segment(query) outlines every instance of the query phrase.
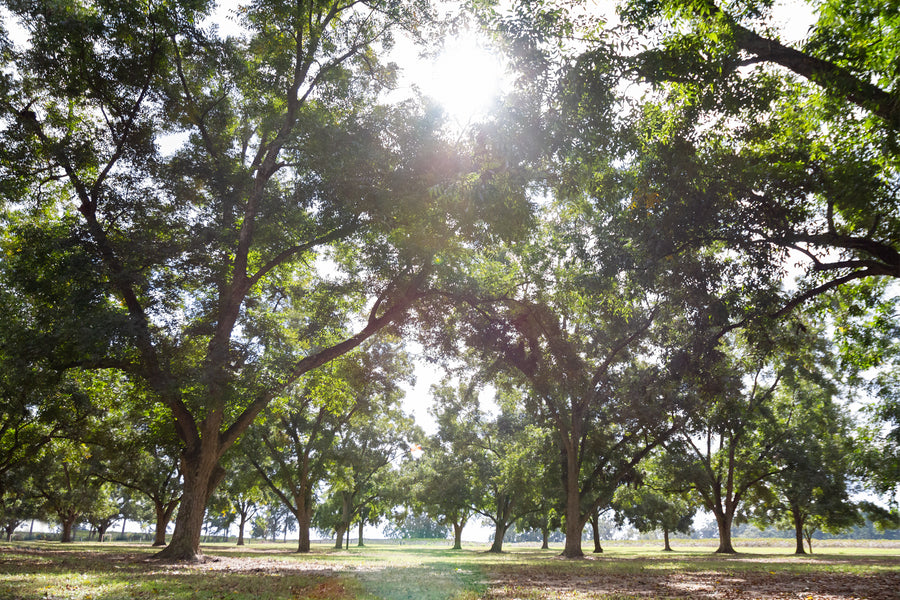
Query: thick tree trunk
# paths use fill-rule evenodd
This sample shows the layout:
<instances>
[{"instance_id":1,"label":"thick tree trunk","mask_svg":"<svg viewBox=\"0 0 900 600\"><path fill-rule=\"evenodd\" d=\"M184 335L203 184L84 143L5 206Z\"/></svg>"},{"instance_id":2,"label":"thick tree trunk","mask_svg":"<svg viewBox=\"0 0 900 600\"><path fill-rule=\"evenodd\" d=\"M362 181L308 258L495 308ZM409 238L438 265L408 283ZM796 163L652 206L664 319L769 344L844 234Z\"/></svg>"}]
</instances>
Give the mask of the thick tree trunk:
<instances>
[{"instance_id":1,"label":"thick tree trunk","mask_svg":"<svg viewBox=\"0 0 900 600\"><path fill-rule=\"evenodd\" d=\"M98 537L98 542L102 544L105 540L105 534L111 524L101 525L97 527Z\"/></svg>"},{"instance_id":2,"label":"thick tree trunk","mask_svg":"<svg viewBox=\"0 0 900 600\"><path fill-rule=\"evenodd\" d=\"M489 552L494 553L502 553L503 539L508 528L508 524L504 524L500 521L495 522L495 530L493 542Z\"/></svg>"},{"instance_id":3,"label":"thick tree trunk","mask_svg":"<svg viewBox=\"0 0 900 600\"><path fill-rule=\"evenodd\" d=\"M336 530L336 540L334 548L335 549L339 550L343 548L344 538L344 534L347 532L348 528L342 524Z\"/></svg>"},{"instance_id":4,"label":"thick tree trunk","mask_svg":"<svg viewBox=\"0 0 900 600\"><path fill-rule=\"evenodd\" d=\"M358 529L358 542L357 547L364 547L364 536L363 538L365 520L361 518L359 522Z\"/></svg>"},{"instance_id":5,"label":"thick tree trunk","mask_svg":"<svg viewBox=\"0 0 900 600\"><path fill-rule=\"evenodd\" d=\"M178 503L178 500L173 500L168 503L164 503L160 500L154 498L154 504L156 519L154 538L153 546L166 546L166 531L174 511Z\"/></svg>"},{"instance_id":6,"label":"thick tree trunk","mask_svg":"<svg viewBox=\"0 0 900 600\"><path fill-rule=\"evenodd\" d=\"M600 540L599 525L599 514L595 511L592 515L590 520L592 528L593 539L594 547L593 553L602 553L603 551Z\"/></svg>"},{"instance_id":7,"label":"thick tree trunk","mask_svg":"<svg viewBox=\"0 0 900 600\"><path fill-rule=\"evenodd\" d=\"M183 492L179 506L173 534L168 546L155 556L160 559L178 561L201 561L200 541L208 499L226 474L218 464L218 458L213 450L205 446L194 456L183 456L181 469L184 480Z\"/></svg>"},{"instance_id":8,"label":"thick tree trunk","mask_svg":"<svg viewBox=\"0 0 900 600\"><path fill-rule=\"evenodd\" d=\"M12 535L14 533L15 529L19 524L13 523L9 523L4 527L6 535L6 541L10 543Z\"/></svg>"},{"instance_id":9,"label":"thick tree trunk","mask_svg":"<svg viewBox=\"0 0 900 600\"><path fill-rule=\"evenodd\" d=\"M736 550L733 548L731 538L731 527L733 519L733 514L729 512L716 511L716 517L719 536L719 546L715 553L736 554Z\"/></svg>"},{"instance_id":10,"label":"thick tree trunk","mask_svg":"<svg viewBox=\"0 0 900 600\"><path fill-rule=\"evenodd\" d=\"M298 553L309 553L311 549L310 532L312 517L312 511L311 507L306 507L298 511L296 517L298 521Z\"/></svg>"},{"instance_id":11,"label":"thick tree trunk","mask_svg":"<svg viewBox=\"0 0 900 600\"><path fill-rule=\"evenodd\" d=\"M549 537L550 531L549 527L545 526L541 528L542 538L542 544L541 549L545 550L549 548Z\"/></svg>"},{"instance_id":12,"label":"thick tree trunk","mask_svg":"<svg viewBox=\"0 0 900 600\"><path fill-rule=\"evenodd\" d=\"M460 522L453 522L454 538L454 544L452 549L456 550L460 550L462 548L461 543L461 535L464 527L464 523Z\"/></svg>"},{"instance_id":13,"label":"thick tree trunk","mask_svg":"<svg viewBox=\"0 0 900 600\"><path fill-rule=\"evenodd\" d=\"M77 519L77 515L73 516L68 515L64 516L60 516L60 521L62 528L61 539L61 543L71 543L73 540L72 529Z\"/></svg>"},{"instance_id":14,"label":"thick tree trunk","mask_svg":"<svg viewBox=\"0 0 900 600\"><path fill-rule=\"evenodd\" d=\"M564 481L566 496L565 531L566 539L562 556L569 558L582 558L584 554L581 545L581 537L584 524L581 513L578 465L576 459L570 452L565 452L564 456L566 460L566 477Z\"/></svg>"},{"instance_id":15,"label":"thick tree trunk","mask_svg":"<svg viewBox=\"0 0 900 600\"><path fill-rule=\"evenodd\" d=\"M663 527L664 537L664 551L671 552L672 550L670 543L669 532L668 528Z\"/></svg>"}]
</instances>

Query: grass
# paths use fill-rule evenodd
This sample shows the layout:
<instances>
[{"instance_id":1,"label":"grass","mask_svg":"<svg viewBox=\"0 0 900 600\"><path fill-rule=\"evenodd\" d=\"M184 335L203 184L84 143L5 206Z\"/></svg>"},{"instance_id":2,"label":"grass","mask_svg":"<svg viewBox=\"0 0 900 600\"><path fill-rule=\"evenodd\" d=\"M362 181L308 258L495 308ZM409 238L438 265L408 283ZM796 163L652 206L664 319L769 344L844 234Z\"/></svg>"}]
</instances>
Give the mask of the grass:
<instances>
[{"instance_id":1,"label":"grass","mask_svg":"<svg viewBox=\"0 0 900 600\"><path fill-rule=\"evenodd\" d=\"M573 562L559 558L559 548L547 551L514 544L503 555L488 554L486 544L455 551L432 544L371 544L366 547L337 551L325 545L315 546L309 555L294 554L292 545L273 544L238 547L228 544L205 544L202 551L213 560L195 565L162 563L151 558L156 550L145 544L103 543L14 542L0 546L0 598L7 600L188 600L348 599L423 600L536 600L546 598L620 600L630 599L718 597L777 598L895 598L900 585L900 543L891 547L823 545L811 556L794 556L788 545L741 547L742 553L734 556L713 555L714 546L685 546L672 553L661 553L657 544L605 544L604 553Z\"/></svg>"}]
</instances>

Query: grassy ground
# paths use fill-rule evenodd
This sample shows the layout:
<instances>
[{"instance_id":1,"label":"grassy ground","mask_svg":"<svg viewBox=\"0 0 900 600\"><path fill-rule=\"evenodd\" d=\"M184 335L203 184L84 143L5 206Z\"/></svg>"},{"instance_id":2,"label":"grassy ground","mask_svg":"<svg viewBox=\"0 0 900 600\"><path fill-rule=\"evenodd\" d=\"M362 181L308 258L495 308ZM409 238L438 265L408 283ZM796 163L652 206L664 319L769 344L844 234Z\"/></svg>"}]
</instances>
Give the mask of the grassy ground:
<instances>
[{"instance_id":1,"label":"grassy ground","mask_svg":"<svg viewBox=\"0 0 900 600\"><path fill-rule=\"evenodd\" d=\"M743 553L728 557L713 555L714 545L685 545L674 553L661 553L658 545L628 543L604 545L605 553L576 561L560 559L558 548L548 551L513 544L503 555L486 554L487 545L474 545L457 552L435 544L375 544L338 552L324 545L303 556L292 553L293 546L276 544L237 547L220 543L202 546L210 560L201 564L170 564L153 560L154 549L144 544L104 543L60 544L56 542L22 542L0 545L0 600L130 600L134 599L201 600L335 599L498 600L678 598L848 599L895 600L900 597L900 544L823 543L813 556L795 557L791 545L757 546L737 545Z\"/></svg>"}]
</instances>

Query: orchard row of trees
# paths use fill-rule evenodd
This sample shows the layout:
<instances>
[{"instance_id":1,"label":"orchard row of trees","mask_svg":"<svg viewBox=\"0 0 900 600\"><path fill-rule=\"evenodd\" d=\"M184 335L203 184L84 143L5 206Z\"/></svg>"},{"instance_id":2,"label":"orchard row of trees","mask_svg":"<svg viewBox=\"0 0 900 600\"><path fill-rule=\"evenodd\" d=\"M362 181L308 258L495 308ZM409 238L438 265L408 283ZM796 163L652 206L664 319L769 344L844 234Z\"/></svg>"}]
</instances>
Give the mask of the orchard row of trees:
<instances>
[{"instance_id":1,"label":"orchard row of trees","mask_svg":"<svg viewBox=\"0 0 900 600\"><path fill-rule=\"evenodd\" d=\"M227 475L207 505L206 531L225 532L236 526L241 546L248 526L255 537L272 538L298 530L298 552L310 551L310 527L333 533L338 548L355 523L361 545L364 525L390 521L398 535L415 528L437 537L452 529L455 548L461 548L463 527L473 518L494 524L492 552L500 552L509 529L539 531L546 548L551 533L562 527L567 498L560 477L560 455L552 425L527 405L526 390L515 379L499 376L489 380L497 387L496 410L487 410L479 403L478 377L467 386L435 385L432 411L438 430L427 438L399 408L399 383L410 374L410 362L396 343L369 343L294 387L295 394L271 405L230 456ZM862 523L865 513L887 526L897 526L896 517L870 503L850 500L873 465L865 431L854 427L833 368L832 349L814 327L786 332L766 356L735 345L717 366L718 383L703 382L708 393L675 432L663 438L646 437L638 446L642 460L621 467L605 480L593 474L595 495L582 505L592 526L596 552L601 550L597 519L612 508L619 524L627 520L642 533L661 530L668 550L670 532L688 533L698 507L711 512L716 520L721 552L732 552L731 529L736 516L760 525L795 529L798 554L817 529L839 532ZM174 459L178 446L171 432L169 447L159 446L159 424L143 423L111 406L78 422L78 430L46 434L46 443L10 470L2 515L7 537L26 520L49 517L61 525L63 542L72 540L72 526L85 521L102 537L118 519L155 520L155 545L165 545L165 532L180 497L181 487ZM583 454L589 466L607 461L613 445L624 447L610 425L602 435L589 440ZM133 407L127 380L89 382ZM33 436L41 425L20 430Z\"/></svg>"},{"instance_id":2,"label":"orchard row of trees","mask_svg":"<svg viewBox=\"0 0 900 600\"><path fill-rule=\"evenodd\" d=\"M465 391L437 390L438 439L428 442L415 485L462 485L429 493L437 501L483 490L464 504L495 521L499 539L512 522L557 511L566 535L565 557L582 556L581 531L600 511L639 489L690 493L717 517L724 551L739 506L759 508L753 518L836 524L851 465L876 492L895 493L900 475L896 280L900 275L898 25L896 11L882 2L821 1L809 36L794 48L779 42L768 1L622 0L614 27L573 0L518 0L505 12L490 0L473 0L445 19L425 0L259 0L235 10L244 33L229 38L202 24L214 6L205 0L138 3L5 0L0 43L0 178L3 197L0 275L0 496L5 514L24 498L19 489L75 490L80 473L94 473L151 497L158 519L176 518L164 559L197 559L205 514L216 491L232 485L235 499L253 488L237 476L257 472L300 523L300 551L317 505L330 504L337 532L373 506L379 476L415 438L397 407L400 383L410 376L402 344L416 340L432 360L467 372ZM429 47L465 17L491 31L517 80L491 116L461 135L447 133L439 108L421 98L388 103L398 67L385 59L398 36ZM845 462L853 400L871 412L854 465ZM470 404L475 391L489 383L499 391L501 413L491 420ZM469 512L439 508L446 522L461 528Z\"/></svg>"}]
</instances>

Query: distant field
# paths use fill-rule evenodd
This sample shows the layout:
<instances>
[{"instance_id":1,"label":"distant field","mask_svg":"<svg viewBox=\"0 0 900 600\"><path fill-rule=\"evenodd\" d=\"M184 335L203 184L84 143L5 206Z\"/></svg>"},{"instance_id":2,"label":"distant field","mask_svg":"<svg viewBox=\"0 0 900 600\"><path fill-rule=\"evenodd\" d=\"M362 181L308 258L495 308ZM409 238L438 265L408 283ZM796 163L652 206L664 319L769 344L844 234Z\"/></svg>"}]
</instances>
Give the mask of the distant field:
<instances>
[{"instance_id":1,"label":"distant field","mask_svg":"<svg viewBox=\"0 0 900 600\"><path fill-rule=\"evenodd\" d=\"M145 544L29 542L0 544L0 599L33 600L69 599L76 600L189 599L212 600L324 599L509 600L568 599L744 598L822 600L852 599L895 600L900 597L900 542L833 540L818 543L819 551L810 556L794 557L790 540L777 540L775 545L757 545L774 540L736 540L740 555L725 557L712 554L713 541L675 540L676 553L663 553L656 542L611 542L604 544L605 553L574 561L559 558L560 547L545 552L529 545L510 545L503 555L486 554L487 545L470 545L458 552L436 543L370 544L363 548L337 551L324 544L315 546L309 555L294 555L292 544L254 544L240 548L228 543L202 546L209 560L200 564L164 564L152 559L154 550Z\"/></svg>"}]
</instances>

